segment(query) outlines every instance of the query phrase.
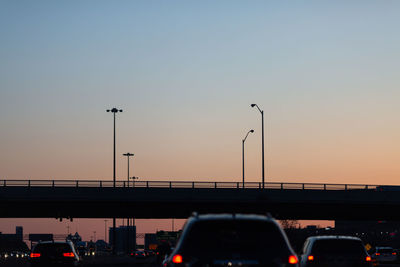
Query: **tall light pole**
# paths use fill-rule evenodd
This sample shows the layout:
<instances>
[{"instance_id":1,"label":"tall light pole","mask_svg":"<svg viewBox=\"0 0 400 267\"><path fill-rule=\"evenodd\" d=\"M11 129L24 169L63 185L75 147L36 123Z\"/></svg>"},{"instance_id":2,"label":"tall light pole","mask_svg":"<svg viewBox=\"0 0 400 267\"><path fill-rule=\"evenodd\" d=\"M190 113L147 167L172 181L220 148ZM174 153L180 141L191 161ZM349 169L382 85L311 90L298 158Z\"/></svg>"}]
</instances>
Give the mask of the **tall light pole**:
<instances>
[{"instance_id":1,"label":"tall light pole","mask_svg":"<svg viewBox=\"0 0 400 267\"><path fill-rule=\"evenodd\" d=\"M113 121L114 125L113 130L113 187L115 187L116 183L116 126L116 122L115 117L116 119L116 113L121 112L123 112L123 110L120 110L116 108L114 108L110 109L112 110L108 109L107 112L112 112L114 120Z\"/></svg>"},{"instance_id":2,"label":"tall light pole","mask_svg":"<svg viewBox=\"0 0 400 267\"><path fill-rule=\"evenodd\" d=\"M254 130L253 129L249 131L248 132L245 137L242 141L242 171L243 185L243 189L245 186L245 156L244 152L245 148L245 142L247 138L250 133L254 133Z\"/></svg>"},{"instance_id":3,"label":"tall light pole","mask_svg":"<svg viewBox=\"0 0 400 267\"><path fill-rule=\"evenodd\" d=\"M130 164L129 166L130 161L129 161L131 156L134 156L134 154L127 152L129 153L125 153L122 155L127 157L127 174L128 188L129 186L129 176L130 178L129 174L130 170Z\"/></svg>"},{"instance_id":4,"label":"tall light pole","mask_svg":"<svg viewBox=\"0 0 400 267\"><path fill-rule=\"evenodd\" d=\"M265 163L264 156L264 115L263 110L261 110L257 104L251 104L251 107L258 107L256 108L260 111L262 118L262 187L264 190L265 176L265 172L264 161Z\"/></svg>"},{"instance_id":5,"label":"tall light pole","mask_svg":"<svg viewBox=\"0 0 400 267\"><path fill-rule=\"evenodd\" d=\"M115 108L109 109L107 109L107 112L112 112L114 120L113 121L113 166L113 185L114 189L116 185L116 133L116 126L115 128L116 122L115 124L116 113L124 111L122 109L118 109L114 107ZM116 219L117 218L113 217L113 254L116 255Z\"/></svg>"}]
</instances>

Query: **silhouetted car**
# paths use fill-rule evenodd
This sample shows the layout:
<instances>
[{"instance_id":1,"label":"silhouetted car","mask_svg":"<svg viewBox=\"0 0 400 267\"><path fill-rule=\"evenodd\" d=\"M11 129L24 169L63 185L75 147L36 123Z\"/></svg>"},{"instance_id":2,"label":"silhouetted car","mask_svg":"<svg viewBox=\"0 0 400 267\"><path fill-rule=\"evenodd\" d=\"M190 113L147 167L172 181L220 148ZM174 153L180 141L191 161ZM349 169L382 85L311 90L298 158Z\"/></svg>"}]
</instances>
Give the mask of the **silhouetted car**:
<instances>
[{"instance_id":1,"label":"silhouetted car","mask_svg":"<svg viewBox=\"0 0 400 267\"><path fill-rule=\"evenodd\" d=\"M67 241L65 242L42 242L37 244L32 250L30 257L30 262L32 267L47 266L78 266L80 263L80 258L77 253L72 242Z\"/></svg>"},{"instance_id":2,"label":"silhouetted car","mask_svg":"<svg viewBox=\"0 0 400 267\"><path fill-rule=\"evenodd\" d=\"M145 259L146 257L146 253L143 251L138 250L133 252L132 251L131 256L136 258L137 259Z\"/></svg>"},{"instance_id":3,"label":"silhouetted car","mask_svg":"<svg viewBox=\"0 0 400 267\"><path fill-rule=\"evenodd\" d=\"M397 252L391 247L376 247L375 249L375 253L372 254L372 258L378 262L379 263L391 263L397 261Z\"/></svg>"},{"instance_id":4,"label":"silhouetted car","mask_svg":"<svg viewBox=\"0 0 400 267\"><path fill-rule=\"evenodd\" d=\"M266 216L237 214L201 215L194 214L186 223L181 236L175 248L166 260L164 266L176 267L185 266L244 266L271 266L275 267L292 266L298 266L298 259L290 245L285 234L274 219Z\"/></svg>"},{"instance_id":5,"label":"silhouetted car","mask_svg":"<svg viewBox=\"0 0 400 267\"><path fill-rule=\"evenodd\" d=\"M147 257L150 257L155 256L155 252L151 250L146 250L144 251Z\"/></svg>"},{"instance_id":6,"label":"silhouetted car","mask_svg":"<svg viewBox=\"0 0 400 267\"><path fill-rule=\"evenodd\" d=\"M301 267L322 266L326 267L333 266L341 266L345 267L349 266L360 267L373 267L371 258L368 254L361 240L357 237L341 236L315 236L307 238L304 244L300 262L301 260Z\"/></svg>"},{"instance_id":7,"label":"silhouetted car","mask_svg":"<svg viewBox=\"0 0 400 267\"><path fill-rule=\"evenodd\" d=\"M168 255L171 253L172 249L170 244L169 243L169 242L164 241L160 241L160 243L157 247L156 254L156 261L158 264L162 264L165 260L167 254Z\"/></svg>"}]
</instances>

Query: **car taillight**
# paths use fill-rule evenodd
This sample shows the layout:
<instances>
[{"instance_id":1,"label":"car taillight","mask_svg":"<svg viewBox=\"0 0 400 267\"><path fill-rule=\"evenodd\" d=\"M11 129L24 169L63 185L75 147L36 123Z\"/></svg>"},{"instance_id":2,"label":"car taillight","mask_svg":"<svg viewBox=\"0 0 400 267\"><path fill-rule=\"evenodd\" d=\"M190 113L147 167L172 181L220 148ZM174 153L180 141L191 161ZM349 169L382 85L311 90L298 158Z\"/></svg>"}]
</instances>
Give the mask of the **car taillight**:
<instances>
[{"instance_id":1,"label":"car taillight","mask_svg":"<svg viewBox=\"0 0 400 267\"><path fill-rule=\"evenodd\" d=\"M367 262L370 262L371 261L371 257L369 256L367 256L366 259Z\"/></svg>"},{"instance_id":2,"label":"car taillight","mask_svg":"<svg viewBox=\"0 0 400 267\"><path fill-rule=\"evenodd\" d=\"M392 255L396 255L396 252L393 252Z\"/></svg>"},{"instance_id":3,"label":"car taillight","mask_svg":"<svg viewBox=\"0 0 400 267\"><path fill-rule=\"evenodd\" d=\"M41 256L41 254L39 253L31 253L30 256L32 258L37 258Z\"/></svg>"},{"instance_id":4,"label":"car taillight","mask_svg":"<svg viewBox=\"0 0 400 267\"><path fill-rule=\"evenodd\" d=\"M294 255L290 255L288 260L289 264L297 264L298 262L298 258Z\"/></svg>"},{"instance_id":5,"label":"car taillight","mask_svg":"<svg viewBox=\"0 0 400 267\"><path fill-rule=\"evenodd\" d=\"M380 254L381 253L377 253L375 254L379 256Z\"/></svg>"},{"instance_id":6,"label":"car taillight","mask_svg":"<svg viewBox=\"0 0 400 267\"><path fill-rule=\"evenodd\" d=\"M174 263L182 263L183 261L183 259L181 255L177 254L173 256L172 261Z\"/></svg>"},{"instance_id":7,"label":"car taillight","mask_svg":"<svg viewBox=\"0 0 400 267\"><path fill-rule=\"evenodd\" d=\"M66 252L68 253L63 253L63 256L66 257L75 257L74 253L72 252Z\"/></svg>"},{"instance_id":8,"label":"car taillight","mask_svg":"<svg viewBox=\"0 0 400 267\"><path fill-rule=\"evenodd\" d=\"M309 255L308 257L308 261L313 261L314 260L314 256L313 255Z\"/></svg>"}]
</instances>

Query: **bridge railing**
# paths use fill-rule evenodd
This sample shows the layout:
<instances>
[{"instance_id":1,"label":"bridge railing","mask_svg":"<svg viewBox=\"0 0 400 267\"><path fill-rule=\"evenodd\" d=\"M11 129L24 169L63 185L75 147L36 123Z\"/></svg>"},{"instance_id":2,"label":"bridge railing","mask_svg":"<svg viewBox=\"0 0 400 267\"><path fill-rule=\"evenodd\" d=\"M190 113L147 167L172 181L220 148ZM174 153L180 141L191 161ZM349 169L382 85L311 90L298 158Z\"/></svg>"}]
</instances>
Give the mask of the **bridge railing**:
<instances>
[{"instance_id":1,"label":"bridge railing","mask_svg":"<svg viewBox=\"0 0 400 267\"><path fill-rule=\"evenodd\" d=\"M115 187L120 188L191 188L198 189L211 188L222 189L226 188L249 189L262 189L262 183L256 182L247 182L243 184L242 182L225 182L191 181L116 181ZM115 186L112 180L0 180L0 187L28 187L75 187L79 188L83 187L102 188L102 187L111 188ZM346 184L307 183L288 183L270 182L264 184L264 189L299 190L370 190L379 188L379 185Z\"/></svg>"}]
</instances>

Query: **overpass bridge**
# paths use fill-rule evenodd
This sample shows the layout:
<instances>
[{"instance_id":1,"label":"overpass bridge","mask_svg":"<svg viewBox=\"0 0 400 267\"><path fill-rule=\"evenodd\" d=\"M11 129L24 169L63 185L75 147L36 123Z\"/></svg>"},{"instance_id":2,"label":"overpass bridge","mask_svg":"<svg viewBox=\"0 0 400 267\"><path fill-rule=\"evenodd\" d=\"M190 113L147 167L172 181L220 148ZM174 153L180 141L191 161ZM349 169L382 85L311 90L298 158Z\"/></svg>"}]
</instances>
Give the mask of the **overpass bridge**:
<instances>
[{"instance_id":1,"label":"overpass bridge","mask_svg":"<svg viewBox=\"0 0 400 267\"><path fill-rule=\"evenodd\" d=\"M343 220L400 220L400 189L395 186L363 185L355 184L285 183L265 183L263 190L261 183L217 182L175 181L117 181L114 187L113 181L97 180L0 180L0 218L125 218L129 217L140 218L187 218L194 211L201 213L251 213L264 214L268 212L278 219Z\"/></svg>"}]
</instances>

